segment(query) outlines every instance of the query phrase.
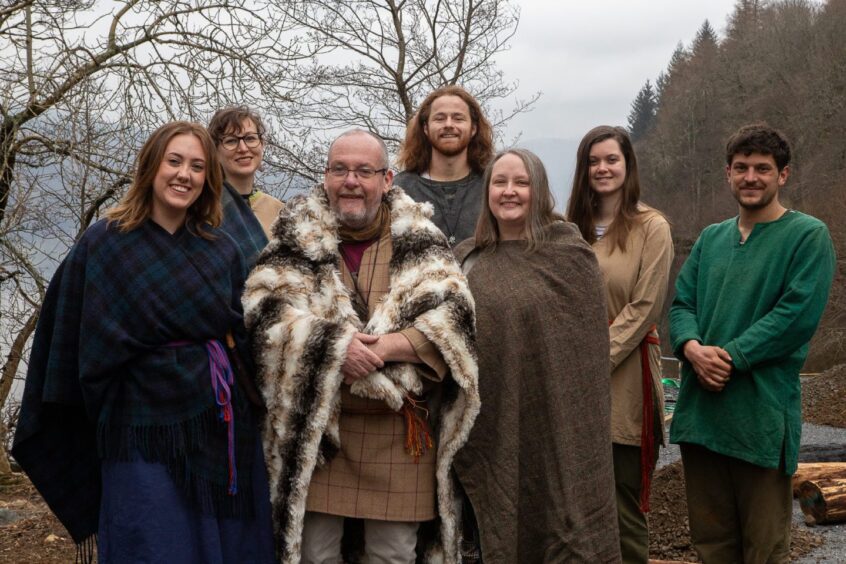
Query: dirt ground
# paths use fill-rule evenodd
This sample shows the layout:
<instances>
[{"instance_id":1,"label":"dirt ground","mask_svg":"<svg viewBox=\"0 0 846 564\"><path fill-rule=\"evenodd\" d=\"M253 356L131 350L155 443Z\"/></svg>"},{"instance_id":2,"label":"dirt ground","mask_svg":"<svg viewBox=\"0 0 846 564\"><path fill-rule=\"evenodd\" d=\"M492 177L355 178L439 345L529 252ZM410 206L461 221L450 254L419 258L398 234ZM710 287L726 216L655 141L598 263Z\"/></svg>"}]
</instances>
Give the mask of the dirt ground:
<instances>
[{"instance_id":1,"label":"dirt ground","mask_svg":"<svg viewBox=\"0 0 846 564\"><path fill-rule=\"evenodd\" d=\"M73 562L76 555L76 548L65 530L53 516L31 484L21 475L16 475L12 480L0 481L0 564L37 563L54 564ZM674 463L658 471L653 482L650 519L650 556L655 559L699 562L690 544L682 470L680 463ZM839 365L819 375L806 379L803 383L803 416L806 422L846 428L846 365ZM806 527L794 525L791 546L791 561L822 544L823 539Z\"/></svg>"},{"instance_id":2,"label":"dirt ground","mask_svg":"<svg viewBox=\"0 0 846 564\"><path fill-rule=\"evenodd\" d=\"M672 560L688 562L700 562L690 542L683 474L680 462L676 462L656 472L653 482L650 500L651 510L649 518L650 538L650 558L662 560ZM824 543L824 538L810 531L806 526L793 525L791 537L791 562Z\"/></svg>"},{"instance_id":3,"label":"dirt ground","mask_svg":"<svg viewBox=\"0 0 846 564\"><path fill-rule=\"evenodd\" d=\"M0 482L0 563L27 563L66 564L74 561L76 554L76 545L71 541L67 532L49 510L31 483L22 475L14 475L13 479Z\"/></svg>"},{"instance_id":4,"label":"dirt ground","mask_svg":"<svg viewBox=\"0 0 846 564\"><path fill-rule=\"evenodd\" d=\"M699 562L690 543L683 475L680 463L674 463L658 471L653 482L651 500L650 527L650 556L655 559ZM804 379L802 387L803 420L810 423L846 428L846 365L838 365L818 375ZM803 525L793 525L790 560L794 560L821 544L825 540Z\"/></svg>"},{"instance_id":5,"label":"dirt ground","mask_svg":"<svg viewBox=\"0 0 846 564\"><path fill-rule=\"evenodd\" d=\"M66 531L52 515L30 483L19 476L14 482L0 484L0 563L29 563L62 564L74 561L76 550ZM699 562L690 544L684 490L684 481L680 463L674 463L657 472L653 484L650 519L650 558ZM805 554L823 542L822 538L803 526L794 526L791 547L791 561ZM20 519L10 524L5 521L10 512Z\"/></svg>"},{"instance_id":6,"label":"dirt ground","mask_svg":"<svg viewBox=\"0 0 846 564\"><path fill-rule=\"evenodd\" d=\"M825 425L846 428L846 364L840 364L820 374L806 379L802 386L803 417L804 421L820 425Z\"/></svg>"}]
</instances>

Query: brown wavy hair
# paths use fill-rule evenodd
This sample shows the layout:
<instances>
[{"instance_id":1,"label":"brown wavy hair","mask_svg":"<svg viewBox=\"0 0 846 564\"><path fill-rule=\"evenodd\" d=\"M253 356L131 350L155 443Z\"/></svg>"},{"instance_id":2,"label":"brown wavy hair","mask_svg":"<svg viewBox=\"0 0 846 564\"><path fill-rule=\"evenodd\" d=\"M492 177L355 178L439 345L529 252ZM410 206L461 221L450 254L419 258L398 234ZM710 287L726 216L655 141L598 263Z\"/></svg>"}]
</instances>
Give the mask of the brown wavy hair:
<instances>
[{"instance_id":1,"label":"brown wavy hair","mask_svg":"<svg viewBox=\"0 0 846 564\"><path fill-rule=\"evenodd\" d=\"M555 203L545 168L540 158L529 150L518 148L512 148L496 154L488 164L483 174L484 198L475 232L476 246L482 249L493 248L501 239L496 218L490 210L489 201L490 186L493 168L496 162L506 155L512 154L521 159L526 169L529 179L531 197L528 217L526 222L525 233L529 252L536 250L547 238L546 227L556 221L563 221L565 217L554 211Z\"/></svg>"},{"instance_id":2,"label":"brown wavy hair","mask_svg":"<svg viewBox=\"0 0 846 564\"><path fill-rule=\"evenodd\" d=\"M590 150L595 144L610 139L617 140L626 164L626 174L622 187L622 196L615 218L609 226L604 236L613 242L612 249L619 247L620 251L625 252L627 239L636 221L639 221L643 210L639 208L640 186L637 159L629 136L625 128L603 125L591 129L582 139L577 151L577 162L567 212L567 219L576 225L587 242L591 244L597 241L594 217L599 205L599 198L590 186Z\"/></svg>"},{"instance_id":3,"label":"brown wavy hair","mask_svg":"<svg viewBox=\"0 0 846 564\"><path fill-rule=\"evenodd\" d=\"M161 164L167 146L175 136L187 134L192 135L200 141L206 157L205 178L202 192L195 202L188 208L186 218L186 227L193 233L208 239L214 237L201 227L205 225L218 227L222 220L221 192L223 179L222 170L218 162L214 143L205 127L200 124L182 121L175 121L162 126L152 133L141 149L138 155L132 184L120 202L104 214L110 222L116 223L121 231L127 232L137 228L147 220L152 212L153 192L153 182Z\"/></svg>"},{"instance_id":4,"label":"brown wavy hair","mask_svg":"<svg viewBox=\"0 0 846 564\"><path fill-rule=\"evenodd\" d=\"M208 131L214 141L215 145L219 144L229 130L237 134L241 132L242 122L247 119L251 120L255 124L258 135L264 140L266 133L266 128L259 114L245 106L231 106L220 109L214 113L208 125Z\"/></svg>"},{"instance_id":5,"label":"brown wavy hair","mask_svg":"<svg viewBox=\"0 0 846 564\"><path fill-rule=\"evenodd\" d=\"M432 146L424 130L424 125L428 123L432 105L437 98L450 95L459 97L468 105L472 123L476 128L476 132L471 139L467 151L468 164L475 173L482 174L492 157L494 144L492 126L486 118L478 101L464 89L457 85L448 85L437 89L427 96L415 114L408 123L405 138L401 146L397 160L398 165L401 169L419 174L428 170L431 160Z\"/></svg>"}]
</instances>

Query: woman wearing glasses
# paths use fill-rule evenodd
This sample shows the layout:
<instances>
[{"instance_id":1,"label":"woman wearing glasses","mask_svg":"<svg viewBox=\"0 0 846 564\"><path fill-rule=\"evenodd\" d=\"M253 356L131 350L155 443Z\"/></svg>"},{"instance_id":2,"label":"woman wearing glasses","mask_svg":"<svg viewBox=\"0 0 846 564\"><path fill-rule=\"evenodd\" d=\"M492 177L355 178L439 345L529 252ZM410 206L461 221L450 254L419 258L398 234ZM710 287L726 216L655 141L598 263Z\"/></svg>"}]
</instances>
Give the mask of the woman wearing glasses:
<instances>
[{"instance_id":1,"label":"woman wearing glasses","mask_svg":"<svg viewBox=\"0 0 846 564\"><path fill-rule=\"evenodd\" d=\"M267 243L271 226L283 205L281 201L255 188L255 176L262 163L265 146L265 127L259 115L246 106L222 108L213 115L208 128L217 148L217 156L224 173L224 188L222 196L224 215L223 229L230 233L241 246L247 260L248 267L252 268L258 254Z\"/></svg>"}]
</instances>

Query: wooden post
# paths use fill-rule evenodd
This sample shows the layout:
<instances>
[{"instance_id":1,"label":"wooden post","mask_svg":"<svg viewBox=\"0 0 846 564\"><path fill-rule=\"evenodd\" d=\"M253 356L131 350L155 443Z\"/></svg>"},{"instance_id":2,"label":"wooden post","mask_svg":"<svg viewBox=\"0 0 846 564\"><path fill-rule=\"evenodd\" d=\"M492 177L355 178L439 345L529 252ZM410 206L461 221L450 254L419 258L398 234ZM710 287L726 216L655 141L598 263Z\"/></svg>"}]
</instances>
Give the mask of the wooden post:
<instances>
[{"instance_id":1,"label":"wooden post","mask_svg":"<svg viewBox=\"0 0 846 564\"><path fill-rule=\"evenodd\" d=\"M798 468L792 479L793 496L797 497L799 493L799 486L806 481L816 481L822 479L846 479L846 463L842 462L820 462L816 463L799 463Z\"/></svg>"},{"instance_id":2,"label":"wooden post","mask_svg":"<svg viewBox=\"0 0 846 564\"><path fill-rule=\"evenodd\" d=\"M798 498L805 517L806 524L810 525L842 522L846 520L846 479L821 479L817 481L805 481L800 485Z\"/></svg>"}]
</instances>

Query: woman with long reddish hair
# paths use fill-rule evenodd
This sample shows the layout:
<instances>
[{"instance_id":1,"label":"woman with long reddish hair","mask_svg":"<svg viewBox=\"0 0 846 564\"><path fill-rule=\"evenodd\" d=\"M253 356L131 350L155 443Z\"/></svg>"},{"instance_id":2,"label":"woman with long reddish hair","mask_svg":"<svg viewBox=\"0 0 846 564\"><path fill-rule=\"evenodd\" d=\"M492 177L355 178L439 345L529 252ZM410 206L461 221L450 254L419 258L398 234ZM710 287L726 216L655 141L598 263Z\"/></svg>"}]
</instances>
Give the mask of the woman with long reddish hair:
<instances>
[{"instance_id":1,"label":"woman with long reddish hair","mask_svg":"<svg viewBox=\"0 0 846 564\"><path fill-rule=\"evenodd\" d=\"M221 221L221 175L214 144L202 125L175 121L156 130L140 150L133 182L123 200L83 234L55 273L47 292L34 340L13 454L81 549L83 560L91 560L96 541L99 562L273 562L268 486L254 412L237 384L227 348L243 349L244 333L240 298L246 273L243 256L235 242L218 227Z\"/></svg>"},{"instance_id":2,"label":"woman with long reddish hair","mask_svg":"<svg viewBox=\"0 0 846 564\"><path fill-rule=\"evenodd\" d=\"M577 225L582 235L593 247L603 274L610 331L611 389L611 426L618 515L623 562L646 562L648 558L648 531L645 513L648 509L649 485L660 445L663 441L663 397L657 327L666 295L673 251L669 224L662 214L641 202L637 161L628 133L620 127L600 126L588 131L578 147L576 168L567 214L569 220Z\"/></svg>"}]
</instances>

